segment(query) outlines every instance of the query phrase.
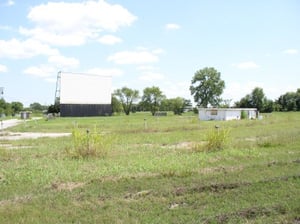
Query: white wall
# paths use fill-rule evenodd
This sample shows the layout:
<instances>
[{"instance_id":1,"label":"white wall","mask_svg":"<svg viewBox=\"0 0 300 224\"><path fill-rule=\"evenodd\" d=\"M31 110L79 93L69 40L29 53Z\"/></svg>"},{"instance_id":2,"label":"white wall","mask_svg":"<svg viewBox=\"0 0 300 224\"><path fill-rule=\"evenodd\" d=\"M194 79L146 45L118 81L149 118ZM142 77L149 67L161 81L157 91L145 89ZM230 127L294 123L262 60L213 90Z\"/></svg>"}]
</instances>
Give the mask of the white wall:
<instances>
[{"instance_id":1,"label":"white wall","mask_svg":"<svg viewBox=\"0 0 300 224\"><path fill-rule=\"evenodd\" d=\"M230 109L222 108L199 108L199 119L202 120L237 120L241 119L241 112L244 111L247 113L248 119L255 119L256 117L256 109L250 108L234 108L236 109L228 108Z\"/></svg>"},{"instance_id":2,"label":"white wall","mask_svg":"<svg viewBox=\"0 0 300 224\"><path fill-rule=\"evenodd\" d=\"M226 115L225 116L225 120L237 120L241 119L241 111L239 110L229 110L225 111Z\"/></svg>"},{"instance_id":3,"label":"white wall","mask_svg":"<svg viewBox=\"0 0 300 224\"><path fill-rule=\"evenodd\" d=\"M111 91L112 80L111 76L105 76L85 74L75 73L69 73L61 72L60 95L60 103L63 104L111 104Z\"/></svg>"}]
</instances>

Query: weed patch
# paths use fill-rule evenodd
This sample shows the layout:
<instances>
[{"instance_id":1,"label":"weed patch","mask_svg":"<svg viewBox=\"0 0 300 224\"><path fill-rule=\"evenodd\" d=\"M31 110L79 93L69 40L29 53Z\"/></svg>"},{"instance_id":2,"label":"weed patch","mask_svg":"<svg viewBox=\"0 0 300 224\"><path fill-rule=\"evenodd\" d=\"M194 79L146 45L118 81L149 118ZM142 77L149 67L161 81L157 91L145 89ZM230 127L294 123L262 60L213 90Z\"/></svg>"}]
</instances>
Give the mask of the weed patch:
<instances>
[{"instance_id":1,"label":"weed patch","mask_svg":"<svg viewBox=\"0 0 300 224\"><path fill-rule=\"evenodd\" d=\"M196 144L194 144L194 148L193 146L194 151L209 151L207 152L213 151L217 151L225 149L228 145L230 140L230 130L228 129L221 129L218 127L215 128L217 129L212 129L207 132L206 137L204 143L203 142Z\"/></svg>"},{"instance_id":2,"label":"weed patch","mask_svg":"<svg viewBox=\"0 0 300 224\"><path fill-rule=\"evenodd\" d=\"M51 184L51 188L58 191L66 190L71 191L74 189L83 187L85 184L86 183L77 182L79 183L74 182L60 183L59 183L56 182Z\"/></svg>"},{"instance_id":3,"label":"weed patch","mask_svg":"<svg viewBox=\"0 0 300 224\"><path fill-rule=\"evenodd\" d=\"M113 141L113 139L112 135L104 134L99 134L95 128L92 132L88 129L84 132L77 128L74 128L72 132L72 145L71 147L67 147L66 150L67 154L71 156L73 158L78 158L99 157L105 157L110 149L111 149Z\"/></svg>"}]
</instances>

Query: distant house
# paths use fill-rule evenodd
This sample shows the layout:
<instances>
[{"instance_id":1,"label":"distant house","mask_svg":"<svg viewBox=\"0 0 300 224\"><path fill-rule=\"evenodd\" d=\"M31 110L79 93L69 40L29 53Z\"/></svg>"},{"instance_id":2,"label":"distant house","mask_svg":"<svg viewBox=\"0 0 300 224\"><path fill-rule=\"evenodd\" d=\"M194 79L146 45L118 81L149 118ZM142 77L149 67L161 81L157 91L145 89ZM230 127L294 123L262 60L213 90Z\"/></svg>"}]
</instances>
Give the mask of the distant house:
<instances>
[{"instance_id":1,"label":"distant house","mask_svg":"<svg viewBox=\"0 0 300 224\"><path fill-rule=\"evenodd\" d=\"M247 119L256 119L258 115L258 112L256 108L199 108L199 119L207 121L208 120L240 120L243 116Z\"/></svg>"}]
</instances>

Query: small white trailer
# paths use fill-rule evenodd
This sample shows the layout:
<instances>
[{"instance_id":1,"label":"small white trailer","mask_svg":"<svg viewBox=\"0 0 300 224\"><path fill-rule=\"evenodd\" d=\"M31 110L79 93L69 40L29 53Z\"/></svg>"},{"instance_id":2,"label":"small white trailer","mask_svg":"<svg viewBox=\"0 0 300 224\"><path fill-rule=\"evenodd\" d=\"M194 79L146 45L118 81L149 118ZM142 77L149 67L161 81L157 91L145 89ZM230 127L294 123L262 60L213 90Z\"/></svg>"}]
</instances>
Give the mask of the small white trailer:
<instances>
[{"instance_id":1,"label":"small white trailer","mask_svg":"<svg viewBox=\"0 0 300 224\"><path fill-rule=\"evenodd\" d=\"M239 120L243 118L243 116L247 119L254 119L258 118L258 112L256 108L199 108L199 119L207 121L208 120Z\"/></svg>"}]
</instances>

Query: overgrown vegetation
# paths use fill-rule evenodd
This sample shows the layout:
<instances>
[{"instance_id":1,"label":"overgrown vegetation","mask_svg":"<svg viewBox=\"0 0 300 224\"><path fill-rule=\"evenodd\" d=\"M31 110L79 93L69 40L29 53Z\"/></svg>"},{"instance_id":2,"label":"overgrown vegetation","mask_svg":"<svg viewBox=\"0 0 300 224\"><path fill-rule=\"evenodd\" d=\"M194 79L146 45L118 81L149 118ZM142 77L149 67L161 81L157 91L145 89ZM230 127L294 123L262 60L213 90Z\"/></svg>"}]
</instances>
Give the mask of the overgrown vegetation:
<instances>
[{"instance_id":1,"label":"overgrown vegetation","mask_svg":"<svg viewBox=\"0 0 300 224\"><path fill-rule=\"evenodd\" d=\"M76 127L77 137L26 139L14 141L1 140L0 155L0 223L295 223L299 222L300 180L300 113L274 113L270 115L263 115L263 120L215 121L200 121L192 114L178 116L154 117L147 113L136 113L129 116L122 116L91 118L58 118L46 121L42 119L12 128L9 131L48 132L71 132ZM95 134L95 138L117 136L109 141L109 149L104 156L69 156L77 153L66 154L65 149L75 147L87 149L87 128L90 136ZM216 140L223 129L229 144L224 144L221 150L195 150L195 145L206 145L210 131Z\"/></svg>"},{"instance_id":2,"label":"overgrown vegetation","mask_svg":"<svg viewBox=\"0 0 300 224\"><path fill-rule=\"evenodd\" d=\"M217 126L215 129L213 129L209 130L206 136L206 140L207 142L206 147L208 151L222 150L225 149L225 148L229 142L230 136L230 130L228 129L224 129Z\"/></svg>"},{"instance_id":3,"label":"overgrown vegetation","mask_svg":"<svg viewBox=\"0 0 300 224\"><path fill-rule=\"evenodd\" d=\"M241 117L242 121L243 119L247 119L247 112L243 110L241 112Z\"/></svg>"},{"instance_id":4,"label":"overgrown vegetation","mask_svg":"<svg viewBox=\"0 0 300 224\"><path fill-rule=\"evenodd\" d=\"M98 157L102 158L106 156L111 147L113 139L112 135L107 135L99 133L95 127L91 132L88 128L85 132L75 127L72 131L72 145L67 147L66 146L66 150L67 154L73 158L81 158Z\"/></svg>"}]
</instances>

